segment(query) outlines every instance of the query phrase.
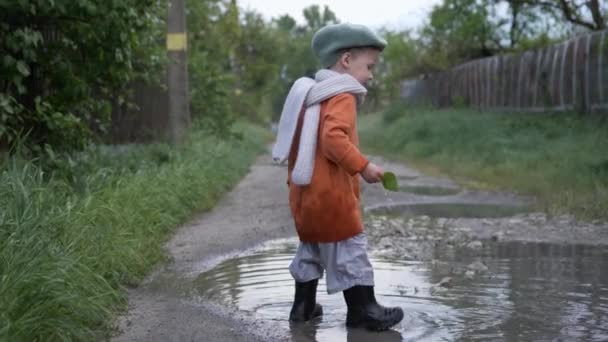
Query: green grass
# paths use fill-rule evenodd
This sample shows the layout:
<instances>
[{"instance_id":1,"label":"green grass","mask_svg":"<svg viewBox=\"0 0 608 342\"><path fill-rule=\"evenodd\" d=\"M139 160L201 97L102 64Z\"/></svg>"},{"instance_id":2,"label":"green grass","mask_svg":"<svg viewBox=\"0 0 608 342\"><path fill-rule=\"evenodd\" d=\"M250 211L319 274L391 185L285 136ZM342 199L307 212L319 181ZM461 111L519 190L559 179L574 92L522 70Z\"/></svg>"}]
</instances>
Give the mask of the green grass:
<instances>
[{"instance_id":1,"label":"green grass","mask_svg":"<svg viewBox=\"0 0 608 342\"><path fill-rule=\"evenodd\" d=\"M238 129L245 134L243 140L220 140L195 131L187 143L178 149L162 145L93 148L70 159L57 162L51 173L31 162L13 158L3 162L0 177L0 341L65 341L72 340L89 341L107 336L111 320L126 304L124 286L137 284L152 267L165 259L162 246L175 228L198 212L211 208L222 194L228 190L246 173L251 162L265 147L267 134L259 128L243 125Z\"/></svg>"},{"instance_id":2,"label":"green grass","mask_svg":"<svg viewBox=\"0 0 608 342\"><path fill-rule=\"evenodd\" d=\"M485 113L465 109L434 110L427 108L410 108L396 103L381 114L362 116L359 125L362 146L372 152L409 162L425 171L445 174L469 185L512 191L537 197L539 208L553 214L562 213L572 213L583 219L608 219L608 124L597 117L582 118L573 114Z\"/></svg>"}]
</instances>

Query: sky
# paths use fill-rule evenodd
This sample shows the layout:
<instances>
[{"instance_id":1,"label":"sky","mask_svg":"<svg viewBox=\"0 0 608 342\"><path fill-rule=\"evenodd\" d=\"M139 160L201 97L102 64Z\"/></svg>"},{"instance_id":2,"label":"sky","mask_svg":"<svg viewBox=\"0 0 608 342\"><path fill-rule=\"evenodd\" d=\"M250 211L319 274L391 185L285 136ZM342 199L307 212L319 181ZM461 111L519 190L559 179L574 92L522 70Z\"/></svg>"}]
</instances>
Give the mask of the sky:
<instances>
[{"instance_id":1,"label":"sky","mask_svg":"<svg viewBox=\"0 0 608 342\"><path fill-rule=\"evenodd\" d=\"M315 1L301 0L238 0L237 2L242 8L255 10L260 13L267 19L277 17L284 14L288 14L296 19L299 24L305 23L302 13L303 8L316 4L322 7L327 4L340 21L366 25L374 29L386 27L392 30L410 29L417 28L424 22L433 5L438 4L441 0L348 0Z\"/></svg>"}]
</instances>

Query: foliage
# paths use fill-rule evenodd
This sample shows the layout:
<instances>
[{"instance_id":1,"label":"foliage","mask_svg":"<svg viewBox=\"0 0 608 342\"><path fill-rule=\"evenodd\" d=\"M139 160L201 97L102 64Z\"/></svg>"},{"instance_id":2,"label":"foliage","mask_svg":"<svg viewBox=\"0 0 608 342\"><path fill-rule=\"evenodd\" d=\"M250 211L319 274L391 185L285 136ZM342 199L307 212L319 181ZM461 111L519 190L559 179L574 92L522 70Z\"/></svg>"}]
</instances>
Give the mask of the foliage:
<instances>
[{"instance_id":1,"label":"foliage","mask_svg":"<svg viewBox=\"0 0 608 342\"><path fill-rule=\"evenodd\" d=\"M321 27L339 22L334 12L326 5L322 9L317 5L311 5L303 10L303 14L306 20L305 25L297 25L294 19L287 15L282 16L273 20L271 24L278 47L278 53L277 60L280 67L278 76L270 87L271 91L270 101L272 113L272 119L277 121L281 112L283 102L291 85L299 78L305 76L310 77L314 77L315 72L319 69L319 64L311 48L311 42L313 34Z\"/></svg>"},{"instance_id":2,"label":"foliage","mask_svg":"<svg viewBox=\"0 0 608 342\"><path fill-rule=\"evenodd\" d=\"M383 123L390 124L396 121L404 115L404 108L410 108L406 105L405 101L400 100L392 103L385 108L382 112Z\"/></svg>"},{"instance_id":3,"label":"foliage","mask_svg":"<svg viewBox=\"0 0 608 342\"><path fill-rule=\"evenodd\" d=\"M272 111L270 100L277 87L273 87L278 80L280 71L280 59L281 47L276 39L276 33L263 19L261 15L254 12L245 12L242 21L243 33L241 42L237 48L236 53L238 64L238 82L239 95L236 96L234 104L237 112L257 122L264 122L268 120Z\"/></svg>"},{"instance_id":4,"label":"foliage","mask_svg":"<svg viewBox=\"0 0 608 342\"><path fill-rule=\"evenodd\" d=\"M135 0L94 2L87 0L42 0L38 1L28 0L15 1L1 0L0 5L0 127L0 145L12 144L19 135L27 134L29 145L50 144L58 148L82 147L92 131L104 132L109 121L110 105L109 99L124 90L124 86L135 78L154 75L162 60L157 42L162 22L159 18L160 3L153 0Z\"/></svg>"},{"instance_id":5,"label":"foliage","mask_svg":"<svg viewBox=\"0 0 608 342\"><path fill-rule=\"evenodd\" d=\"M2 165L0 171L0 305L0 341L34 341L49 340L82 341L101 340L115 312L126 305L122 286L137 283L155 264L164 259L162 245L173 229L196 213L212 207L222 193L228 190L248 169L256 154L263 150L265 142L258 128L240 125L236 128L243 134L244 140L214 138L198 131L191 134L188 143L177 150L163 144L143 146L97 147L72 155L70 159L59 157L53 162L66 165L49 174L35 163L24 161L15 156Z\"/></svg>"},{"instance_id":6,"label":"foliage","mask_svg":"<svg viewBox=\"0 0 608 342\"><path fill-rule=\"evenodd\" d=\"M606 21L608 18L608 3L600 0L558 0L554 1L534 0L508 0L508 2L517 5L524 5L536 8L540 10L552 12L560 15L563 20L575 27L598 31L606 28Z\"/></svg>"},{"instance_id":7,"label":"foliage","mask_svg":"<svg viewBox=\"0 0 608 342\"><path fill-rule=\"evenodd\" d=\"M453 64L472 59L494 55L499 48L497 28L490 20L493 9L486 1L470 0L445 0L442 4L435 7L430 15L429 23L422 31L423 40L428 46L429 55L433 56L432 63L438 69L443 69Z\"/></svg>"},{"instance_id":8,"label":"foliage","mask_svg":"<svg viewBox=\"0 0 608 342\"><path fill-rule=\"evenodd\" d=\"M435 6L431 12L428 21L420 32L423 49L419 52L430 70L441 70L466 61L498 54L517 51L545 46L562 40L572 35L572 27L562 17L557 2L552 2L529 0L443 0L440 4Z\"/></svg>"},{"instance_id":9,"label":"foliage","mask_svg":"<svg viewBox=\"0 0 608 342\"><path fill-rule=\"evenodd\" d=\"M308 21L306 26L298 26L293 18L286 15L271 22L266 22L261 15L253 11L241 12L235 1L221 0L188 1L189 65L191 80L192 112L211 131L222 134L227 132L236 117L242 117L259 122L267 122L279 111L286 92L295 79L316 70L316 62L309 45L313 31L319 27L335 20L335 15L326 6L323 12L318 6L312 6L304 10Z\"/></svg>"},{"instance_id":10,"label":"foliage","mask_svg":"<svg viewBox=\"0 0 608 342\"><path fill-rule=\"evenodd\" d=\"M188 1L189 65L191 81L192 111L196 119L200 119L203 126L218 134L225 134L236 117L241 117L258 122L266 122L278 118L285 96L291 85L297 78L305 75L312 76L318 67L310 47L311 36L318 28L337 21L335 14L326 6L322 9L315 5L303 9L304 15L307 21L306 25L297 25L294 19L287 15L277 18L270 22L265 21L261 15L253 11L240 11L235 1L221 0Z\"/></svg>"},{"instance_id":11,"label":"foliage","mask_svg":"<svg viewBox=\"0 0 608 342\"><path fill-rule=\"evenodd\" d=\"M380 97L391 102L397 100L400 95L400 82L405 79L414 77L423 72L425 67L419 53L420 47L409 31L394 32L390 31L381 32L388 44L381 55L381 61L374 70L375 83L377 91L381 92Z\"/></svg>"},{"instance_id":12,"label":"foliage","mask_svg":"<svg viewBox=\"0 0 608 342\"><path fill-rule=\"evenodd\" d=\"M83 148L89 139L107 131L112 106L125 106L129 87L135 80L160 81L166 61L164 46L166 2L151 0L109 0L98 3L87 0L0 0L0 148L6 149L20 137L27 136L27 144L37 152L45 151L47 145L56 150ZM238 116L262 123L277 119L287 91L296 79L302 76L312 76L319 66L310 48L310 41L315 31L328 24L340 21L328 6L313 5L303 9L305 24L299 24L287 14L268 21L253 10L243 11L236 0L190 0L186 3L192 114L199 125L219 135L227 133ZM400 80L422 74L439 71L471 59L549 45L574 33L574 27L596 29L605 27L606 5L597 1L477 0L444 0L433 8L423 28L418 31L382 31L389 44L376 71L376 79L370 86L364 110L382 106L398 97Z\"/></svg>"},{"instance_id":13,"label":"foliage","mask_svg":"<svg viewBox=\"0 0 608 342\"><path fill-rule=\"evenodd\" d=\"M192 0L185 3L188 9L187 25L188 35L188 66L190 77L191 99L191 111L195 120L199 120L203 126L214 132L223 133L228 131L236 118L230 106L230 97L235 95L235 86L236 80L233 71L235 65L235 49L239 42L241 33L238 18L238 9L230 2L219 0Z\"/></svg>"}]
</instances>

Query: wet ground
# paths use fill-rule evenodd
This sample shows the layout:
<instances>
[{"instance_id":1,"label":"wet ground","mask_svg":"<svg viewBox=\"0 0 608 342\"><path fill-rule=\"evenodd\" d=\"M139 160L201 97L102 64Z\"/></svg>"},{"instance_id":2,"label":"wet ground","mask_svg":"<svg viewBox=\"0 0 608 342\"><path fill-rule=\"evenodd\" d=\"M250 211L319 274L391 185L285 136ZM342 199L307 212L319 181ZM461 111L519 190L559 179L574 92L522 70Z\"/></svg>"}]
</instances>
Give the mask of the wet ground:
<instances>
[{"instance_id":1,"label":"wet ground","mask_svg":"<svg viewBox=\"0 0 608 342\"><path fill-rule=\"evenodd\" d=\"M284 169L269 165L267 158L260 158L249 176L211 213L184 228L168 245L173 261L148 278L145 284L131 294L131 312L121 323L123 333L115 340L124 341L254 341L505 341L608 341L608 255L608 225L600 222L582 223L569 216L552 217L533 211L533 200L510 194L468 190L445 178L428 177L403 165L374 158L376 162L399 177L400 192L386 192L378 185L363 185L362 196L366 232L375 273L377 296L383 304L401 306L405 311L404 321L389 332L374 334L344 327L345 306L341 295L326 295L324 281L319 282L318 300L324 307L324 317L306 324L290 325L287 320L293 294L293 282L287 268L297 245L286 204L286 188L276 186L276 179L283 177Z\"/></svg>"},{"instance_id":2,"label":"wet ground","mask_svg":"<svg viewBox=\"0 0 608 342\"><path fill-rule=\"evenodd\" d=\"M471 249L466 247L450 250L438 245L432 250L432 260L422 261L394 254L390 256L373 253L372 263L375 269L376 291L381 302L401 306L405 311L405 318L393 331L373 336L375 341L475 341L504 340L517 341L565 340L608 341L608 274L601 271L608 269L608 252L605 248L513 242L486 242L482 247ZM297 341L365 341L371 334L355 329L347 330L344 325L345 307L341 295L328 296L321 281L317 299L324 307L324 317L306 324L290 325L287 320L293 294L293 282L286 269L297 245L295 240L279 240L254 251L249 255L227 260L196 278L188 292L193 299L218 301L254 313L258 319L275 321Z\"/></svg>"}]
</instances>

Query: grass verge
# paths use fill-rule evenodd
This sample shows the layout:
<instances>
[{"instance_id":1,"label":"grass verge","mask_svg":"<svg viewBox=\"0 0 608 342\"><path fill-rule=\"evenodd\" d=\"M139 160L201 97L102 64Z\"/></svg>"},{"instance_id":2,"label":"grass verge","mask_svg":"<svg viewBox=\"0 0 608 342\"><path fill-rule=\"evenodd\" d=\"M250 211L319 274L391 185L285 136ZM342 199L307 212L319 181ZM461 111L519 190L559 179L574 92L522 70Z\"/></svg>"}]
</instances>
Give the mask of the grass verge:
<instances>
[{"instance_id":1,"label":"grass verge","mask_svg":"<svg viewBox=\"0 0 608 342\"><path fill-rule=\"evenodd\" d=\"M162 247L174 228L188 219L195 213L211 208L222 194L228 190L245 174L256 155L264 150L267 136L262 129L241 124L237 130L243 133L243 140L230 139L220 140L200 132L193 132L187 143L177 149L162 144L142 146L98 147L74 157L56 163L51 174L32 162L12 158L5 161L0 170L0 309L0 341L80 340L87 341L102 338L108 334L110 321L126 302L123 286L137 284L148 271L165 257Z\"/></svg>"},{"instance_id":2,"label":"grass verge","mask_svg":"<svg viewBox=\"0 0 608 342\"><path fill-rule=\"evenodd\" d=\"M484 113L467 109L453 109L437 110L426 108L412 108L396 103L381 114L362 116L359 123L362 146L374 153L410 162L426 171L442 173L476 186L512 191L537 197L539 208L553 214L572 213L583 219L608 219L608 124L597 117L582 118L572 114Z\"/></svg>"}]
</instances>

